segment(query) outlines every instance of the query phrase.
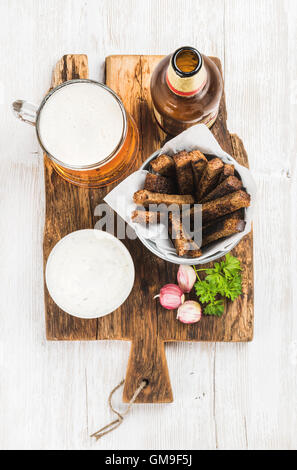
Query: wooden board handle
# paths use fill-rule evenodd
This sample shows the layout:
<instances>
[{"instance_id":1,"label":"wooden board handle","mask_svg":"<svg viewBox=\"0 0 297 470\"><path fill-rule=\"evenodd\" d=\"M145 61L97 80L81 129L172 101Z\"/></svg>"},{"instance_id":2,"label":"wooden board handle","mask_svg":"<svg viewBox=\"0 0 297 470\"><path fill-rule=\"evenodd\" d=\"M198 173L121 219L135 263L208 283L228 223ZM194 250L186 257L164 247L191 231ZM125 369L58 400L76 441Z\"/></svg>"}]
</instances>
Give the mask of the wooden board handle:
<instances>
[{"instance_id":1,"label":"wooden board handle","mask_svg":"<svg viewBox=\"0 0 297 470\"><path fill-rule=\"evenodd\" d=\"M142 391L136 399L136 403L169 403L173 401L173 397L164 346L164 342L160 338L152 336L148 334L144 339L140 339L133 341L130 353L126 376L125 385L123 395L123 401L127 403L130 401L134 393L140 384L144 379L148 381L148 385Z\"/></svg>"}]
</instances>

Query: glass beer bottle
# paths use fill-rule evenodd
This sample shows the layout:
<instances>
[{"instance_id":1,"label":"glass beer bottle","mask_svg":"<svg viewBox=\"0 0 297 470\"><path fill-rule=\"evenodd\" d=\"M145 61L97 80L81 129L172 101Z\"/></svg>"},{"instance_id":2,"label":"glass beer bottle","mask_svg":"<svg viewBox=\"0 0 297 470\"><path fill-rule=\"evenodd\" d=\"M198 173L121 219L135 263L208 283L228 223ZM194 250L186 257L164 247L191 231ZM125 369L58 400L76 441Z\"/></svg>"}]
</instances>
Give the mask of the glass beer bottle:
<instances>
[{"instance_id":1,"label":"glass beer bottle","mask_svg":"<svg viewBox=\"0 0 297 470\"><path fill-rule=\"evenodd\" d=\"M171 135L176 135L194 124L202 123L206 124L209 128L213 125L217 117L223 89L223 83L220 71L214 62L208 57L203 55L195 48L186 46L178 49L171 55L169 55L162 59L153 72L150 86L154 112L156 120L162 129L167 133Z\"/></svg>"}]
</instances>

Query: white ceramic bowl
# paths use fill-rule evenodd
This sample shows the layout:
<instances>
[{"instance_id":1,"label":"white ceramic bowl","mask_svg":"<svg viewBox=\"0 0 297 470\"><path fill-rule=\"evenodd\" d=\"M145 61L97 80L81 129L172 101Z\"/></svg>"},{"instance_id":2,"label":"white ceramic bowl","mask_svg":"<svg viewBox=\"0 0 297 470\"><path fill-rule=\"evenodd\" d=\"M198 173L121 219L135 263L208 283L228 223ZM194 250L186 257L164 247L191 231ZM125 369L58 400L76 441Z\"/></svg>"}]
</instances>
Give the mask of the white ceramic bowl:
<instances>
[{"instance_id":1,"label":"white ceramic bowl","mask_svg":"<svg viewBox=\"0 0 297 470\"><path fill-rule=\"evenodd\" d=\"M97 318L109 314L122 305L129 295L134 284L135 272L133 261L129 252L122 242L112 235L104 231L93 229L86 229L72 232L60 240L53 248L48 258L45 273L46 285L51 296L57 305L68 314L81 318Z\"/></svg>"}]
</instances>

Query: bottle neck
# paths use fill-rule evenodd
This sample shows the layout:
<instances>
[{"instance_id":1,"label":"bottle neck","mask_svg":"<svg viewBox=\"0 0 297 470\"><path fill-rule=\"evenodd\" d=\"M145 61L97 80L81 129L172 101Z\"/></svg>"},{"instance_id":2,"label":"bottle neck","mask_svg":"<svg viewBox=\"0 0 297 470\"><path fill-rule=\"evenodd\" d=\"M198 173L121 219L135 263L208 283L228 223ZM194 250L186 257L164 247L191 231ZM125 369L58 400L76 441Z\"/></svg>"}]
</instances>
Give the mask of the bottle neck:
<instances>
[{"instance_id":1,"label":"bottle neck","mask_svg":"<svg viewBox=\"0 0 297 470\"><path fill-rule=\"evenodd\" d=\"M200 92L206 84L207 80L207 73L202 56L195 48L179 48L173 55L171 59L167 70L166 79L167 84L170 90L177 95L183 97L190 97Z\"/></svg>"}]
</instances>

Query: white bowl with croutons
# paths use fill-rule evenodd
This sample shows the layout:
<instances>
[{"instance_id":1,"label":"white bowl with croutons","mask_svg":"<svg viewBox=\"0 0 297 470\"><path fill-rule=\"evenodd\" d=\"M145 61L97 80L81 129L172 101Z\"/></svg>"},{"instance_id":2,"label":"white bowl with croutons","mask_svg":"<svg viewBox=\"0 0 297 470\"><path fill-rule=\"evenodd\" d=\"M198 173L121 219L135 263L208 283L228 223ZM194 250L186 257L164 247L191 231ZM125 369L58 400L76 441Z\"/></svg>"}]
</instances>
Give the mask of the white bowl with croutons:
<instances>
[{"instance_id":1,"label":"white bowl with croutons","mask_svg":"<svg viewBox=\"0 0 297 470\"><path fill-rule=\"evenodd\" d=\"M248 168L241 165L221 148L214 136L205 125L200 124L191 127L166 143L163 148L156 151L144 162L139 170L131 174L106 196L105 200L128 224L132 226L141 242L156 256L172 263L194 265L204 264L219 258L230 252L251 229L253 208L256 190L254 181ZM188 226L180 214L185 210L190 216ZM178 208L177 215L171 210L171 204L176 204ZM193 221L198 214L199 224L192 229ZM172 236L174 231L181 235L180 238ZM163 218L167 211L167 221ZM159 207L162 203L164 210Z\"/></svg>"},{"instance_id":2,"label":"white bowl with croutons","mask_svg":"<svg viewBox=\"0 0 297 470\"><path fill-rule=\"evenodd\" d=\"M206 213L206 227L202 229L202 237L201 252L198 256L193 256L190 251L185 256L180 256L174 240L170 241L171 248L160 245L156 239L147 237L144 227L137 223L137 217L132 217L133 226L141 242L155 255L174 264L182 264L195 265L204 264L218 259L230 252L250 230L251 218L251 198L248 192L255 193L254 183L248 169L240 165L229 155L222 151L223 155L211 155L203 154L207 160L207 165L213 160L213 167L218 162L217 166L222 168L221 174L212 190L205 194L201 202L202 214ZM222 216L207 221L207 208L215 206L219 207L229 199L235 200L239 198L244 202L239 207L230 205L234 210L225 212ZM158 181L158 177L167 179L169 175L153 171L152 162L165 153L164 148L153 153L143 164L140 169L148 172L148 175L154 174L156 177L146 177L150 180L156 178L159 188L165 180ZM154 195L146 189L146 182L139 192L141 198L133 198L138 208L133 212L138 215L141 211L137 202ZM228 174L227 167L233 167L233 175ZM226 176L222 176L226 168ZM218 235L230 234L227 236L218 236ZM171 154L172 159L177 155ZM153 203L156 198L152 197ZM194 255L197 251L193 249ZM195 153L191 151L187 153ZM202 215L204 225L204 219Z\"/></svg>"}]
</instances>

